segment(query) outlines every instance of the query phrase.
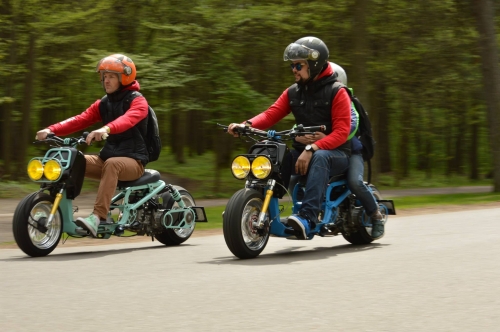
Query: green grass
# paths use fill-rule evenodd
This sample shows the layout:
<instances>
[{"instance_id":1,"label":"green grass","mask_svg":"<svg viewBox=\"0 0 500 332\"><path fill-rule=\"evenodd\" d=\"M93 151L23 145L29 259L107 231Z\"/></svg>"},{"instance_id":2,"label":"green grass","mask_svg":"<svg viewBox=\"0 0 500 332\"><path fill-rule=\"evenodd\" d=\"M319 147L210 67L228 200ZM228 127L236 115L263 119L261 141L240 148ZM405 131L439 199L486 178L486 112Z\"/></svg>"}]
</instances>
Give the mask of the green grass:
<instances>
[{"instance_id":1,"label":"green grass","mask_svg":"<svg viewBox=\"0 0 500 332\"><path fill-rule=\"evenodd\" d=\"M396 211L399 209L403 209L423 207L445 205L468 205L484 203L499 202L498 206L500 207L500 193L472 193L470 194L457 194L437 195L415 196L410 196L395 198L394 201L396 207Z\"/></svg>"},{"instance_id":2,"label":"green grass","mask_svg":"<svg viewBox=\"0 0 500 332\"><path fill-rule=\"evenodd\" d=\"M222 213L225 209L225 206L220 206L218 207L205 207L206 217L207 215L208 222L201 222L196 224L196 230L220 229L222 228Z\"/></svg>"},{"instance_id":3,"label":"green grass","mask_svg":"<svg viewBox=\"0 0 500 332\"><path fill-rule=\"evenodd\" d=\"M418 171L411 171L409 178L400 179L398 187L396 184L396 177L392 174L380 174L374 184L381 189L399 189L422 188L456 187L463 186L473 186L492 185L493 180L484 178L484 176L478 180L470 180L467 176L436 174L436 173L429 179L424 172Z\"/></svg>"},{"instance_id":4,"label":"green grass","mask_svg":"<svg viewBox=\"0 0 500 332\"><path fill-rule=\"evenodd\" d=\"M164 148L159 160L148 164L147 167L157 170L164 176L164 180L169 183L179 185L187 189L196 199L207 198L228 198L236 191L242 188L244 182L234 178L231 172L229 161L227 168L220 170L219 173L220 177L218 186L216 183L215 154L212 152L207 152L201 156L196 155L189 157L186 152L185 163L180 164L176 162L171 153L169 148Z\"/></svg>"}]
</instances>

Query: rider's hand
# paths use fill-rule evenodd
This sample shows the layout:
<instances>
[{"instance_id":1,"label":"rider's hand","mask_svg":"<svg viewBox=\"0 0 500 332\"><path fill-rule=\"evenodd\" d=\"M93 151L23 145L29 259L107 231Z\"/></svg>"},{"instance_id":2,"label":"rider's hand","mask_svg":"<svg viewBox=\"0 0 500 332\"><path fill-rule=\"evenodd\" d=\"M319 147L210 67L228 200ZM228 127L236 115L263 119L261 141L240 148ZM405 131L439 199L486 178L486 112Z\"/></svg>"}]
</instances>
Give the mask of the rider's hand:
<instances>
[{"instance_id":1,"label":"rider's hand","mask_svg":"<svg viewBox=\"0 0 500 332\"><path fill-rule=\"evenodd\" d=\"M313 155L313 152L304 150L299 157L295 165L295 172L298 174L302 175L306 175L308 170L309 165ZM318 148L316 145L313 145L313 149L317 152Z\"/></svg>"},{"instance_id":2,"label":"rider's hand","mask_svg":"<svg viewBox=\"0 0 500 332\"><path fill-rule=\"evenodd\" d=\"M327 136L324 133L320 132L316 132L313 134L311 134L300 136L295 137L295 141L303 144L306 145L314 143L319 140Z\"/></svg>"},{"instance_id":3,"label":"rider's hand","mask_svg":"<svg viewBox=\"0 0 500 332\"><path fill-rule=\"evenodd\" d=\"M238 133L233 130L237 127L241 127L243 126L242 124L232 123L228 126L228 131L227 129L228 134L229 134L235 137L239 137L239 133Z\"/></svg>"},{"instance_id":4,"label":"rider's hand","mask_svg":"<svg viewBox=\"0 0 500 332\"><path fill-rule=\"evenodd\" d=\"M46 128L37 132L36 137L35 135L35 140L41 140L39 141L45 140L48 134L52 133L52 131L50 129Z\"/></svg>"},{"instance_id":5,"label":"rider's hand","mask_svg":"<svg viewBox=\"0 0 500 332\"><path fill-rule=\"evenodd\" d=\"M95 130L88 134L87 139L86 137L86 142L89 146L91 144L93 140L100 141L101 141L107 138L108 134L108 130L106 127L102 127L102 128Z\"/></svg>"},{"instance_id":6,"label":"rider's hand","mask_svg":"<svg viewBox=\"0 0 500 332\"><path fill-rule=\"evenodd\" d=\"M319 140L325 138L323 137L327 137L325 136L327 135L322 132L318 132L318 131L313 134L314 140L312 143L308 143L311 144Z\"/></svg>"}]
</instances>

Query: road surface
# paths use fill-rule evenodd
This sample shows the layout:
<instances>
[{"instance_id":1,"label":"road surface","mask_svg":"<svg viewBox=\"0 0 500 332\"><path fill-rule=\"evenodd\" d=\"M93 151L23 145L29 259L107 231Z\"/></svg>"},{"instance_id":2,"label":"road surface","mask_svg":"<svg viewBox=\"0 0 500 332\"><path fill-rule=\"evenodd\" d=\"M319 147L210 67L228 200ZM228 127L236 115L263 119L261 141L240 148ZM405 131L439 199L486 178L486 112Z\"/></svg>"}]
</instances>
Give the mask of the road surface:
<instances>
[{"instance_id":1,"label":"road surface","mask_svg":"<svg viewBox=\"0 0 500 332\"><path fill-rule=\"evenodd\" d=\"M228 250L222 235L195 237L178 247L167 247L148 242L82 247L59 247L48 257L31 259L17 249L0 249L0 331L325 331L500 331L500 268L498 256L500 249L500 207L487 209L390 218L385 238L369 245L351 246L342 238L315 238L311 241L293 241L272 237L262 255L252 260L236 260Z\"/></svg>"}]
</instances>

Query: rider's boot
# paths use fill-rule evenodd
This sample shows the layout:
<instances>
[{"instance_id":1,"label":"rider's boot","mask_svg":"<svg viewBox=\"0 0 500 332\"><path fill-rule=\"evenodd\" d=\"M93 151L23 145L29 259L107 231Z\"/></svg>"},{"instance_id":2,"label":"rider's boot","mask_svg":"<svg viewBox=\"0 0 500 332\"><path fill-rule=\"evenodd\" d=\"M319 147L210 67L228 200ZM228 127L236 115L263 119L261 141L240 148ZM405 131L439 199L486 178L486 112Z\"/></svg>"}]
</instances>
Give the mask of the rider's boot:
<instances>
[{"instance_id":1,"label":"rider's boot","mask_svg":"<svg viewBox=\"0 0 500 332\"><path fill-rule=\"evenodd\" d=\"M85 218L80 217L76 219L75 223L79 226L85 229L87 229L95 238L97 235L97 230L100 223L100 218L92 212L89 217Z\"/></svg>"},{"instance_id":2,"label":"rider's boot","mask_svg":"<svg viewBox=\"0 0 500 332\"><path fill-rule=\"evenodd\" d=\"M378 238L382 236L384 233L384 229L383 216L378 209L377 211L372 214L370 218L371 218L372 226L372 232L371 236L374 238Z\"/></svg>"},{"instance_id":3,"label":"rider's boot","mask_svg":"<svg viewBox=\"0 0 500 332\"><path fill-rule=\"evenodd\" d=\"M288 218L288 226L292 227L295 231L297 235L297 239L302 240L303 240L307 239L307 235L310 231L310 225L308 219L305 218L297 214L294 214L289 217Z\"/></svg>"}]
</instances>

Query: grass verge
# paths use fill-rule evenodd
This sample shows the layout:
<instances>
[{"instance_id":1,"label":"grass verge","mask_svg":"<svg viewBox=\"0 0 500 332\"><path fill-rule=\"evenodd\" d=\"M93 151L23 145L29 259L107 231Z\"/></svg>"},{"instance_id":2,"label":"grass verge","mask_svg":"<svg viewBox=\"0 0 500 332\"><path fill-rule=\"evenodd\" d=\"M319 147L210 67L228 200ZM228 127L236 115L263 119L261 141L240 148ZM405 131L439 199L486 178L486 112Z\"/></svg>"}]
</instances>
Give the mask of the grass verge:
<instances>
[{"instance_id":1,"label":"grass verge","mask_svg":"<svg viewBox=\"0 0 500 332\"><path fill-rule=\"evenodd\" d=\"M500 193L468 193L464 194L431 195L419 196L407 196L394 199L396 209L404 209L433 206L446 205L468 205L485 203L498 202L500 208Z\"/></svg>"}]
</instances>

